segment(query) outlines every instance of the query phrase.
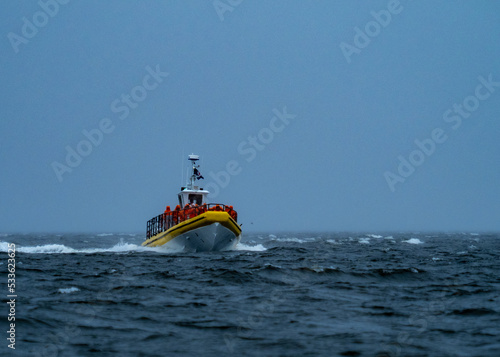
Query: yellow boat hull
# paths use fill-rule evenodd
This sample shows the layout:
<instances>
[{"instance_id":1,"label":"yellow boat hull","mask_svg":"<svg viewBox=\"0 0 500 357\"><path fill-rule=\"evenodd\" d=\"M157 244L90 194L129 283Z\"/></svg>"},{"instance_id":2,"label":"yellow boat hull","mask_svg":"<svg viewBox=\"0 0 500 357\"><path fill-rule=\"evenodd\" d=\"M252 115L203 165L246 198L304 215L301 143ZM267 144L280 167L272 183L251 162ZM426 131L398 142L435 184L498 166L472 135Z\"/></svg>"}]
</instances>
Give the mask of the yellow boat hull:
<instances>
[{"instance_id":1,"label":"yellow boat hull","mask_svg":"<svg viewBox=\"0 0 500 357\"><path fill-rule=\"evenodd\" d=\"M213 211L208 211L195 217L177 224L166 231L159 233L145 241L142 246L155 247L167 244L174 249L180 249L186 251L216 251L233 249L239 241L241 237L241 228L238 224L227 212Z\"/></svg>"}]
</instances>

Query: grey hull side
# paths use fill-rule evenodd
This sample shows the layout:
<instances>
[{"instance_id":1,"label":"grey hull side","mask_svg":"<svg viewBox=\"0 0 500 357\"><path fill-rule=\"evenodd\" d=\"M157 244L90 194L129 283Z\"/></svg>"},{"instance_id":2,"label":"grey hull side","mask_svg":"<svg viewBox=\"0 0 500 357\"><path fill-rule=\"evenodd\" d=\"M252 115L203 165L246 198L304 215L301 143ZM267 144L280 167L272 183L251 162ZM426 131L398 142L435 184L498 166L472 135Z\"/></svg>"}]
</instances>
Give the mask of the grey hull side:
<instances>
[{"instance_id":1,"label":"grey hull side","mask_svg":"<svg viewBox=\"0 0 500 357\"><path fill-rule=\"evenodd\" d=\"M231 231L219 223L215 223L210 225L191 230L174 238L165 245L177 250L182 250L186 252L220 251L231 250L239 243L241 236L237 236Z\"/></svg>"}]
</instances>

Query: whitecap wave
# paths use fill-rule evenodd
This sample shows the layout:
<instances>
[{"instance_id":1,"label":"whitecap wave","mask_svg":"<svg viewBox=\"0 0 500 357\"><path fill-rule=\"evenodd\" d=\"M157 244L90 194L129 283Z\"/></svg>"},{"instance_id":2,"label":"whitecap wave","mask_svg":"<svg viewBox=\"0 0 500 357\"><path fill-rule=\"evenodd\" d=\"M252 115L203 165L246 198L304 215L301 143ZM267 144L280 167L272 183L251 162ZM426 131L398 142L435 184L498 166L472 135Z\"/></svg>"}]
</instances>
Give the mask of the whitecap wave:
<instances>
[{"instance_id":1,"label":"whitecap wave","mask_svg":"<svg viewBox=\"0 0 500 357\"><path fill-rule=\"evenodd\" d=\"M0 251L3 252L8 252L9 246L10 243L2 241L0 241Z\"/></svg>"},{"instance_id":2,"label":"whitecap wave","mask_svg":"<svg viewBox=\"0 0 500 357\"><path fill-rule=\"evenodd\" d=\"M369 237L374 238L383 238L383 236L379 235L372 234L368 234Z\"/></svg>"},{"instance_id":3,"label":"whitecap wave","mask_svg":"<svg viewBox=\"0 0 500 357\"><path fill-rule=\"evenodd\" d=\"M425 243L420 240L421 239L415 238L411 238L408 240L403 240L402 242L410 244L422 244Z\"/></svg>"},{"instance_id":4,"label":"whitecap wave","mask_svg":"<svg viewBox=\"0 0 500 357\"><path fill-rule=\"evenodd\" d=\"M286 242L301 243L305 243L312 242L316 240L315 238L302 238L292 237L288 237L286 238L278 238L272 239L272 240L280 242Z\"/></svg>"},{"instance_id":5,"label":"whitecap wave","mask_svg":"<svg viewBox=\"0 0 500 357\"><path fill-rule=\"evenodd\" d=\"M357 241L361 244L370 244L370 238L361 238Z\"/></svg>"},{"instance_id":6,"label":"whitecap wave","mask_svg":"<svg viewBox=\"0 0 500 357\"><path fill-rule=\"evenodd\" d=\"M62 253L74 253L78 252L78 251L72 248L59 244L48 244L46 245L36 246L18 247L17 250L18 252L27 253L39 254Z\"/></svg>"},{"instance_id":7,"label":"whitecap wave","mask_svg":"<svg viewBox=\"0 0 500 357\"><path fill-rule=\"evenodd\" d=\"M71 287L69 288L62 288L58 289L58 292L63 294L67 294L79 291L81 290L75 287Z\"/></svg>"},{"instance_id":8,"label":"whitecap wave","mask_svg":"<svg viewBox=\"0 0 500 357\"><path fill-rule=\"evenodd\" d=\"M16 251L19 252L33 254L60 254L83 253L88 254L97 253L112 252L123 253L131 251L145 251L147 248L133 244L120 242L115 245L109 248L99 248L79 249L75 249L64 245L58 244L51 244L32 246L16 246ZM5 242L0 242L0 251L7 252L9 243Z\"/></svg>"},{"instance_id":9,"label":"whitecap wave","mask_svg":"<svg viewBox=\"0 0 500 357\"><path fill-rule=\"evenodd\" d=\"M164 245L156 247L146 247L139 245L121 241L110 248L95 248L77 249L60 244L51 244L32 246L16 246L16 252L32 254L78 254L111 253L144 252L171 253L169 254L182 252L182 247L172 247L168 245ZM244 251L263 251L268 250L261 244L246 244L240 242L235 248L235 250ZM0 241L0 252L7 252L11 243Z\"/></svg>"},{"instance_id":10,"label":"whitecap wave","mask_svg":"<svg viewBox=\"0 0 500 357\"><path fill-rule=\"evenodd\" d=\"M236 245L235 250L242 251L264 251L268 250L261 244L253 245L248 245L240 242L240 243Z\"/></svg>"},{"instance_id":11,"label":"whitecap wave","mask_svg":"<svg viewBox=\"0 0 500 357\"><path fill-rule=\"evenodd\" d=\"M105 252L120 252L139 251L144 251L144 247L134 244L121 242L108 249L102 251Z\"/></svg>"}]
</instances>

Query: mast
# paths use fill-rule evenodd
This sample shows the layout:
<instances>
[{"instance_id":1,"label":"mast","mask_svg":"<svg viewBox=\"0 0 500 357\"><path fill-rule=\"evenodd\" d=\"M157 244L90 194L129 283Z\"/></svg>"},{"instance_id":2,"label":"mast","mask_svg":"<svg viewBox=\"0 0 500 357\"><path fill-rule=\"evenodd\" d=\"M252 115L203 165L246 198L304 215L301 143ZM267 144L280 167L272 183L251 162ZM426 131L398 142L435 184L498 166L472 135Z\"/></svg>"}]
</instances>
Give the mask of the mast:
<instances>
[{"instance_id":1,"label":"mast","mask_svg":"<svg viewBox=\"0 0 500 357\"><path fill-rule=\"evenodd\" d=\"M190 160L192 164L192 170L191 175L187 184L187 189L192 190L193 190L195 185L194 185L197 178L196 174L194 173L197 171L197 167L199 167L199 165L196 165L196 163L199 159L199 155L196 155L192 154L188 156L188 160Z\"/></svg>"}]
</instances>

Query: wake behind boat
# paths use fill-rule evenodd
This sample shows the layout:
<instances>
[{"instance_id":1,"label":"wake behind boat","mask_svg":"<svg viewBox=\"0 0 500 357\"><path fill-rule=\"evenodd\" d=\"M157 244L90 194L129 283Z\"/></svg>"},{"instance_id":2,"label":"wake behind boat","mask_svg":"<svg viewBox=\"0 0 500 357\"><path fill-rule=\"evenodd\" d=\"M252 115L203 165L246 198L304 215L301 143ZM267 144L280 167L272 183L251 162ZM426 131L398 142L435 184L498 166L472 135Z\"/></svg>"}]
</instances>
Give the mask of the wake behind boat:
<instances>
[{"instance_id":1,"label":"wake behind boat","mask_svg":"<svg viewBox=\"0 0 500 357\"><path fill-rule=\"evenodd\" d=\"M199 159L198 155L191 154L188 158L192 164L192 173L186 187L182 187L178 195L179 203L174 210L170 210L170 206L167 206L165 212L151 219L147 223L146 241L141 245L153 247L164 245L177 249L190 252L231 250L238 244L241 238L241 227L237 222L237 212L230 206L215 203L209 204L207 199L210 192L195 185L195 180L203 178L198 170L196 163Z\"/></svg>"}]
</instances>

